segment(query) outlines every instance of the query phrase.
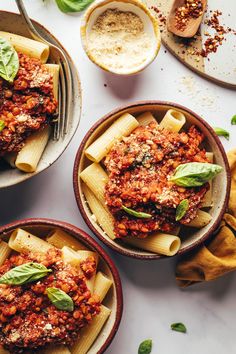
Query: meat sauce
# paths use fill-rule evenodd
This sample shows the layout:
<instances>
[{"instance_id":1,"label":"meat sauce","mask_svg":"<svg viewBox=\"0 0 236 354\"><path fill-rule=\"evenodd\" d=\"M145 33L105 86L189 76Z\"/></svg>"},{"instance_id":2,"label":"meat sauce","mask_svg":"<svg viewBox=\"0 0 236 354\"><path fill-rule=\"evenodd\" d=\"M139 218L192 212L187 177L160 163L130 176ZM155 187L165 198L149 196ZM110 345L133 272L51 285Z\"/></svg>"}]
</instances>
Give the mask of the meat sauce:
<instances>
[{"instance_id":1,"label":"meat sauce","mask_svg":"<svg viewBox=\"0 0 236 354\"><path fill-rule=\"evenodd\" d=\"M205 137L195 126L191 126L187 132L175 133L165 129L161 129L157 123L153 122L145 127L141 126L135 129L133 133L128 137L124 137L122 141L116 143L107 156L104 162L109 176L109 180L106 186L105 196L107 205L115 218L114 230L117 237L132 236L143 238L153 231L159 231L169 232L181 224L187 224L195 217L198 209L205 194L209 188L209 184L207 183L200 187L188 188L180 187L169 181L169 177L173 174L177 166L184 163L193 162L209 162L206 156L205 150L199 147ZM188 199L189 203L189 208L184 217L178 222L175 221L176 209L179 203L184 199ZM148 219L143 219L131 216L121 209L123 205L136 211L148 213L153 216Z\"/></svg>"},{"instance_id":2,"label":"meat sauce","mask_svg":"<svg viewBox=\"0 0 236 354\"><path fill-rule=\"evenodd\" d=\"M57 108L57 103L53 95L53 85L52 76L44 64L39 60L18 52L19 60L19 69L16 77L12 85L0 77L0 121L4 124L4 128L0 132L0 157L9 152L17 152L23 147L25 139L31 134L45 125L50 123Z\"/></svg>"},{"instance_id":3,"label":"meat sauce","mask_svg":"<svg viewBox=\"0 0 236 354\"><path fill-rule=\"evenodd\" d=\"M0 344L13 354L17 353L37 353L37 349L43 348L46 344L62 344L69 345L73 344L78 337L81 329L91 321L92 317L100 312L100 302L98 296L94 295L92 296L86 285L85 280L95 274L96 266L95 258L90 257L81 264L81 275L78 274L78 269L62 261L60 250L52 249L45 255L32 253L27 255L19 254L11 256L0 268L0 277L14 267L33 261L42 264L53 272L36 282L18 286L0 284ZM49 300L45 290L49 287L55 287L61 289L73 299L74 304L74 308L73 312L58 310Z\"/></svg>"}]
</instances>

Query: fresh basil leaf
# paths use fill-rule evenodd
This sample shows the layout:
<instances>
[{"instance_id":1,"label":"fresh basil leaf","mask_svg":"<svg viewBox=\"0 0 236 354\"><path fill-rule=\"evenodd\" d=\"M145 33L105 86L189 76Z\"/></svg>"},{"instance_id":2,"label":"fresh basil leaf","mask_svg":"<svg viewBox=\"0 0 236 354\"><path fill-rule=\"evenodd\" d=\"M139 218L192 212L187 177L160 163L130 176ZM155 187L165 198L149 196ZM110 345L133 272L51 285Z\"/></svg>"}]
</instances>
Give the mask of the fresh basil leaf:
<instances>
[{"instance_id":1,"label":"fresh basil leaf","mask_svg":"<svg viewBox=\"0 0 236 354\"><path fill-rule=\"evenodd\" d=\"M138 350L138 354L150 354L152 350L152 340L150 339L146 339L148 340L144 340L139 346Z\"/></svg>"},{"instance_id":2,"label":"fresh basil leaf","mask_svg":"<svg viewBox=\"0 0 236 354\"><path fill-rule=\"evenodd\" d=\"M60 310L64 310L70 312L74 310L74 303L71 297L63 291L60 289L52 287L48 287L46 291L49 299L56 308Z\"/></svg>"},{"instance_id":3,"label":"fresh basil leaf","mask_svg":"<svg viewBox=\"0 0 236 354\"><path fill-rule=\"evenodd\" d=\"M44 265L36 263L30 262L31 263L26 263L11 269L0 278L0 284L17 285L21 285L35 281L40 279L48 275L48 273L52 272L52 270L46 268Z\"/></svg>"},{"instance_id":4,"label":"fresh basil leaf","mask_svg":"<svg viewBox=\"0 0 236 354\"><path fill-rule=\"evenodd\" d=\"M177 207L176 211L176 215L175 217L176 221L177 221L181 220L188 210L189 206L189 202L188 199L185 199L181 201Z\"/></svg>"},{"instance_id":5,"label":"fresh basil leaf","mask_svg":"<svg viewBox=\"0 0 236 354\"><path fill-rule=\"evenodd\" d=\"M56 0L57 5L60 10L65 13L74 12L79 12L84 10L87 6L93 2L93 0Z\"/></svg>"},{"instance_id":6,"label":"fresh basil leaf","mask_svg":"<svg viewBox=\"0 0 236 354\"><path fill-rule=\"evenodd\" d=\"M126 213L135 217L140 218L150 218L153 216L150 214L142 212L138 212L132 209L128 208L123 205L122 208Z\"/></svg>"},{"instance_id":7,"label":"fresh basil leaf","mask_svg":"<svg viewBox=\"0 0 236 354\"><path fill-rule=\"evenodd\" d=\"M0 120L0 132L4 129L5 125L5 122L2 120Z\"/></svg>"},{"instance_id":8,"label":"fresh basil leaf","mask_svg":"<svg viewBox=\"0 0 236 354\"><path fill-rule=\"evenodd\" d=\"M171 329L178 332L186 333L187 331L186 326L182 323L175 323L171 324Z\"/></svg>"},{"instance_id":9,"label":"fresh basil leaf","mask_svg":"<svg viewBox=\"0 0 236 354\"><path fill-rule=\"evenodd\" d=\"M190 163L182 164L177 167L173 175L172 177L171 175L170 181L174 182L176 185L184 187L196 187L201 186L207 182L215 177L218 173L222 172L223 168L221 166L214 164L208 163L192 162Z\"/></svg>"},{"instance_id":10,"label":"fresh basil leaf","mask_svg":"<svg viewBox=\"0 0 236 354\"><path fill-rule=\"evenodd\" d=\"M231 123L232 125L236 125L236 113L231 119Z\"/></svg>"},{"instance_id":11,"label":"fresh basil leaf","mask_svg":"<svg viewBox=\"0 0 236 354\"><path fill-rule=\"evenodd\" d=\"M228 140L229 140L230 134L229 132L222 128L218 127L215 127L213 128L215 132L218 136L222 136L226 138Z\"/></svg>"},{"instance_id":12,"label":"fresh basil leaf","mask_svg":"<svg viewBox=\"0 0 236 354\"><path fill-rule=\"evenodd\" d=\"M18 71L19 67L19 59L17 53L12 45L4 38L0 37L0 76L7 81L11 83L12 83Z\"/></svg>"}]
</instances>

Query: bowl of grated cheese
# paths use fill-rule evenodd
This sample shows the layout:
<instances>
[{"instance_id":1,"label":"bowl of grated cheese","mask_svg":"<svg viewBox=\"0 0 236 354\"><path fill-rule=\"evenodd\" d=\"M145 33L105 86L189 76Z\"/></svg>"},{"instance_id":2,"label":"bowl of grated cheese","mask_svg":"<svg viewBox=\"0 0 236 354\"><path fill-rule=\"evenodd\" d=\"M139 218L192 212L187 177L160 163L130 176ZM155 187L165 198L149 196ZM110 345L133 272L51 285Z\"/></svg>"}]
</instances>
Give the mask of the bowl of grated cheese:
<instances>
[{"instance_id":1,"label":"bowl of grated cheese","mask_svg":"<svg viewBox=\"0 0 236 354\"><path fill-rule=\"evenodd\" d=\"M145 5L138 0L120 0L116 1L110 0L99 0L92 4L88 9L83 18L81 28L81 37L84 50L91 61L104 70L119 75L132 75L141 71L149 65L155 58L159 52L161 41L159 26L157 21Z\"/></svg>"}]
</instances>

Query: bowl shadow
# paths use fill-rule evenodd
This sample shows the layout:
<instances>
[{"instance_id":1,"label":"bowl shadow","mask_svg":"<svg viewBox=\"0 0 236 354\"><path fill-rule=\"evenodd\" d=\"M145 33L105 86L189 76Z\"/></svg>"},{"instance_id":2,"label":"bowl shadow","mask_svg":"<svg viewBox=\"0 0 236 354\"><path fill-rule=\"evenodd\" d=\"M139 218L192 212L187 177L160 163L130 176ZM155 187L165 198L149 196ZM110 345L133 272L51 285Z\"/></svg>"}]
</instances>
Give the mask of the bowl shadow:
<instances>
[{"instance_id":1,"label":"bowl shadow","mask_svg":"<svg viewBox=\"0 0 236 354\"><path fill-rule=\"evenodd\" d=\"M102 74L104 77L104 79L108 86L112 95L121 99L129 99L136 95L135 94L138 88L140 80L140 75L136 74L137 75L127 76L121 76L103 71Z\"/></svg>"},{"instance_id":2,"label":"bowl shadow","mask_svg":"<svg viewBox=\"0 0 236 354\"><path fill-rule=\"evenodd\" d=\"M131 258L127 258L123 256L113 255L113 259L115 259L115 262L120 271L121 276L124 280L125 277L129 283L130 282L139 287L144 288L152 289L165 288L169 288L175 286L175 276L174 272L175 266L175 259L171 258L159 260L154 260L151 262L147 260L136 260Z\"/></svg>"}]
</instances>

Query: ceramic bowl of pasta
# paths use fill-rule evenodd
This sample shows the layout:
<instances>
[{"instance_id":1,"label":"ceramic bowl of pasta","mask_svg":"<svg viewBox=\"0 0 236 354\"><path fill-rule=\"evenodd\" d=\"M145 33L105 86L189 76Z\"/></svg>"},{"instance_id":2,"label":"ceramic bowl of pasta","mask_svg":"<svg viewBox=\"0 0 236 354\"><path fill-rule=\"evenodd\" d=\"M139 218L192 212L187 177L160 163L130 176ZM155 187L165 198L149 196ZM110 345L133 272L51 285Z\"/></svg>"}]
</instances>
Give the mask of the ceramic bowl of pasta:
<instances>
[{"instance_id":1,"label":"ceramic bowl of pasta","mask_svg":"<svg viewBox=\"0 0 236 354\"><path fill-rule=\"evenodd\" d=\"M68 120L67 133L63 139L58 133L59 118L64 111L62 104L63 99L59 93L59 71L58 58L54 57L48 45L29 38L27 29L20 15L7 12L0 11L1 28L0 35L1 59L0 63L6 63L0 69L1 96L0 101L0 188L16 184L33 176L44 170L55 162L67 147L77 129L80 119L81 101L80 84L76 69L69 55L65 52L69 63L72 75L72 89L73 95L72 100L73 104L68 109ZM40 24L35 23L37 30L47 39L61 48L61 44L44 28Z\"/></svg>"},{"instance_id":2,"label":"ceramic bowl of pasta","mask_svg":"<svg viewBox=\"0 0 236 354\"><path fill-rule=\"evenodd\" d=\"M9 224L0 228L0 323L1 330L0 337L0 352L6 354L10 353L45 354L102 354L111 342L119 326L122 314L122 289L118 272L112 260L102 248L88 235L83 231L67 223L46 219L28 219Z\"/></svg>"},{"instance_id":3,"label":"ceramic bowl of pasta","mask_svg":"<svg viewBox=\"0 0 236 354\"><path fill-rule=\"evenodd\" d=\"M171 256L185 253L195 248L208 238L216 229L226 208L230 186L229 168L225 152L218 138L210 126L196 114L188 109L173 103L154 101L144 101L135 103L118 109L105 116L92 127L83 140L77 153L74 168L74 190L78 206L87 224L100 240L123 255L144 259L156 259L162 256Z\"/></svg>"},{"instance_id":4,"label":"ceramic bowl of pasta","mask_svg":"<svg viewBox=\"0 0 236 354\"><path fill-rule=\"evenodd\" d=\"M87 10L82 20L81 29L81 37L83 46L88 57L91 61L104 70L119 75L132 75L141 71L149 65L156 57L160 49L161 41L159 26L157 21L145 4L138 0L100 0L94 2Z\"/></svg>"}]
</instances>

